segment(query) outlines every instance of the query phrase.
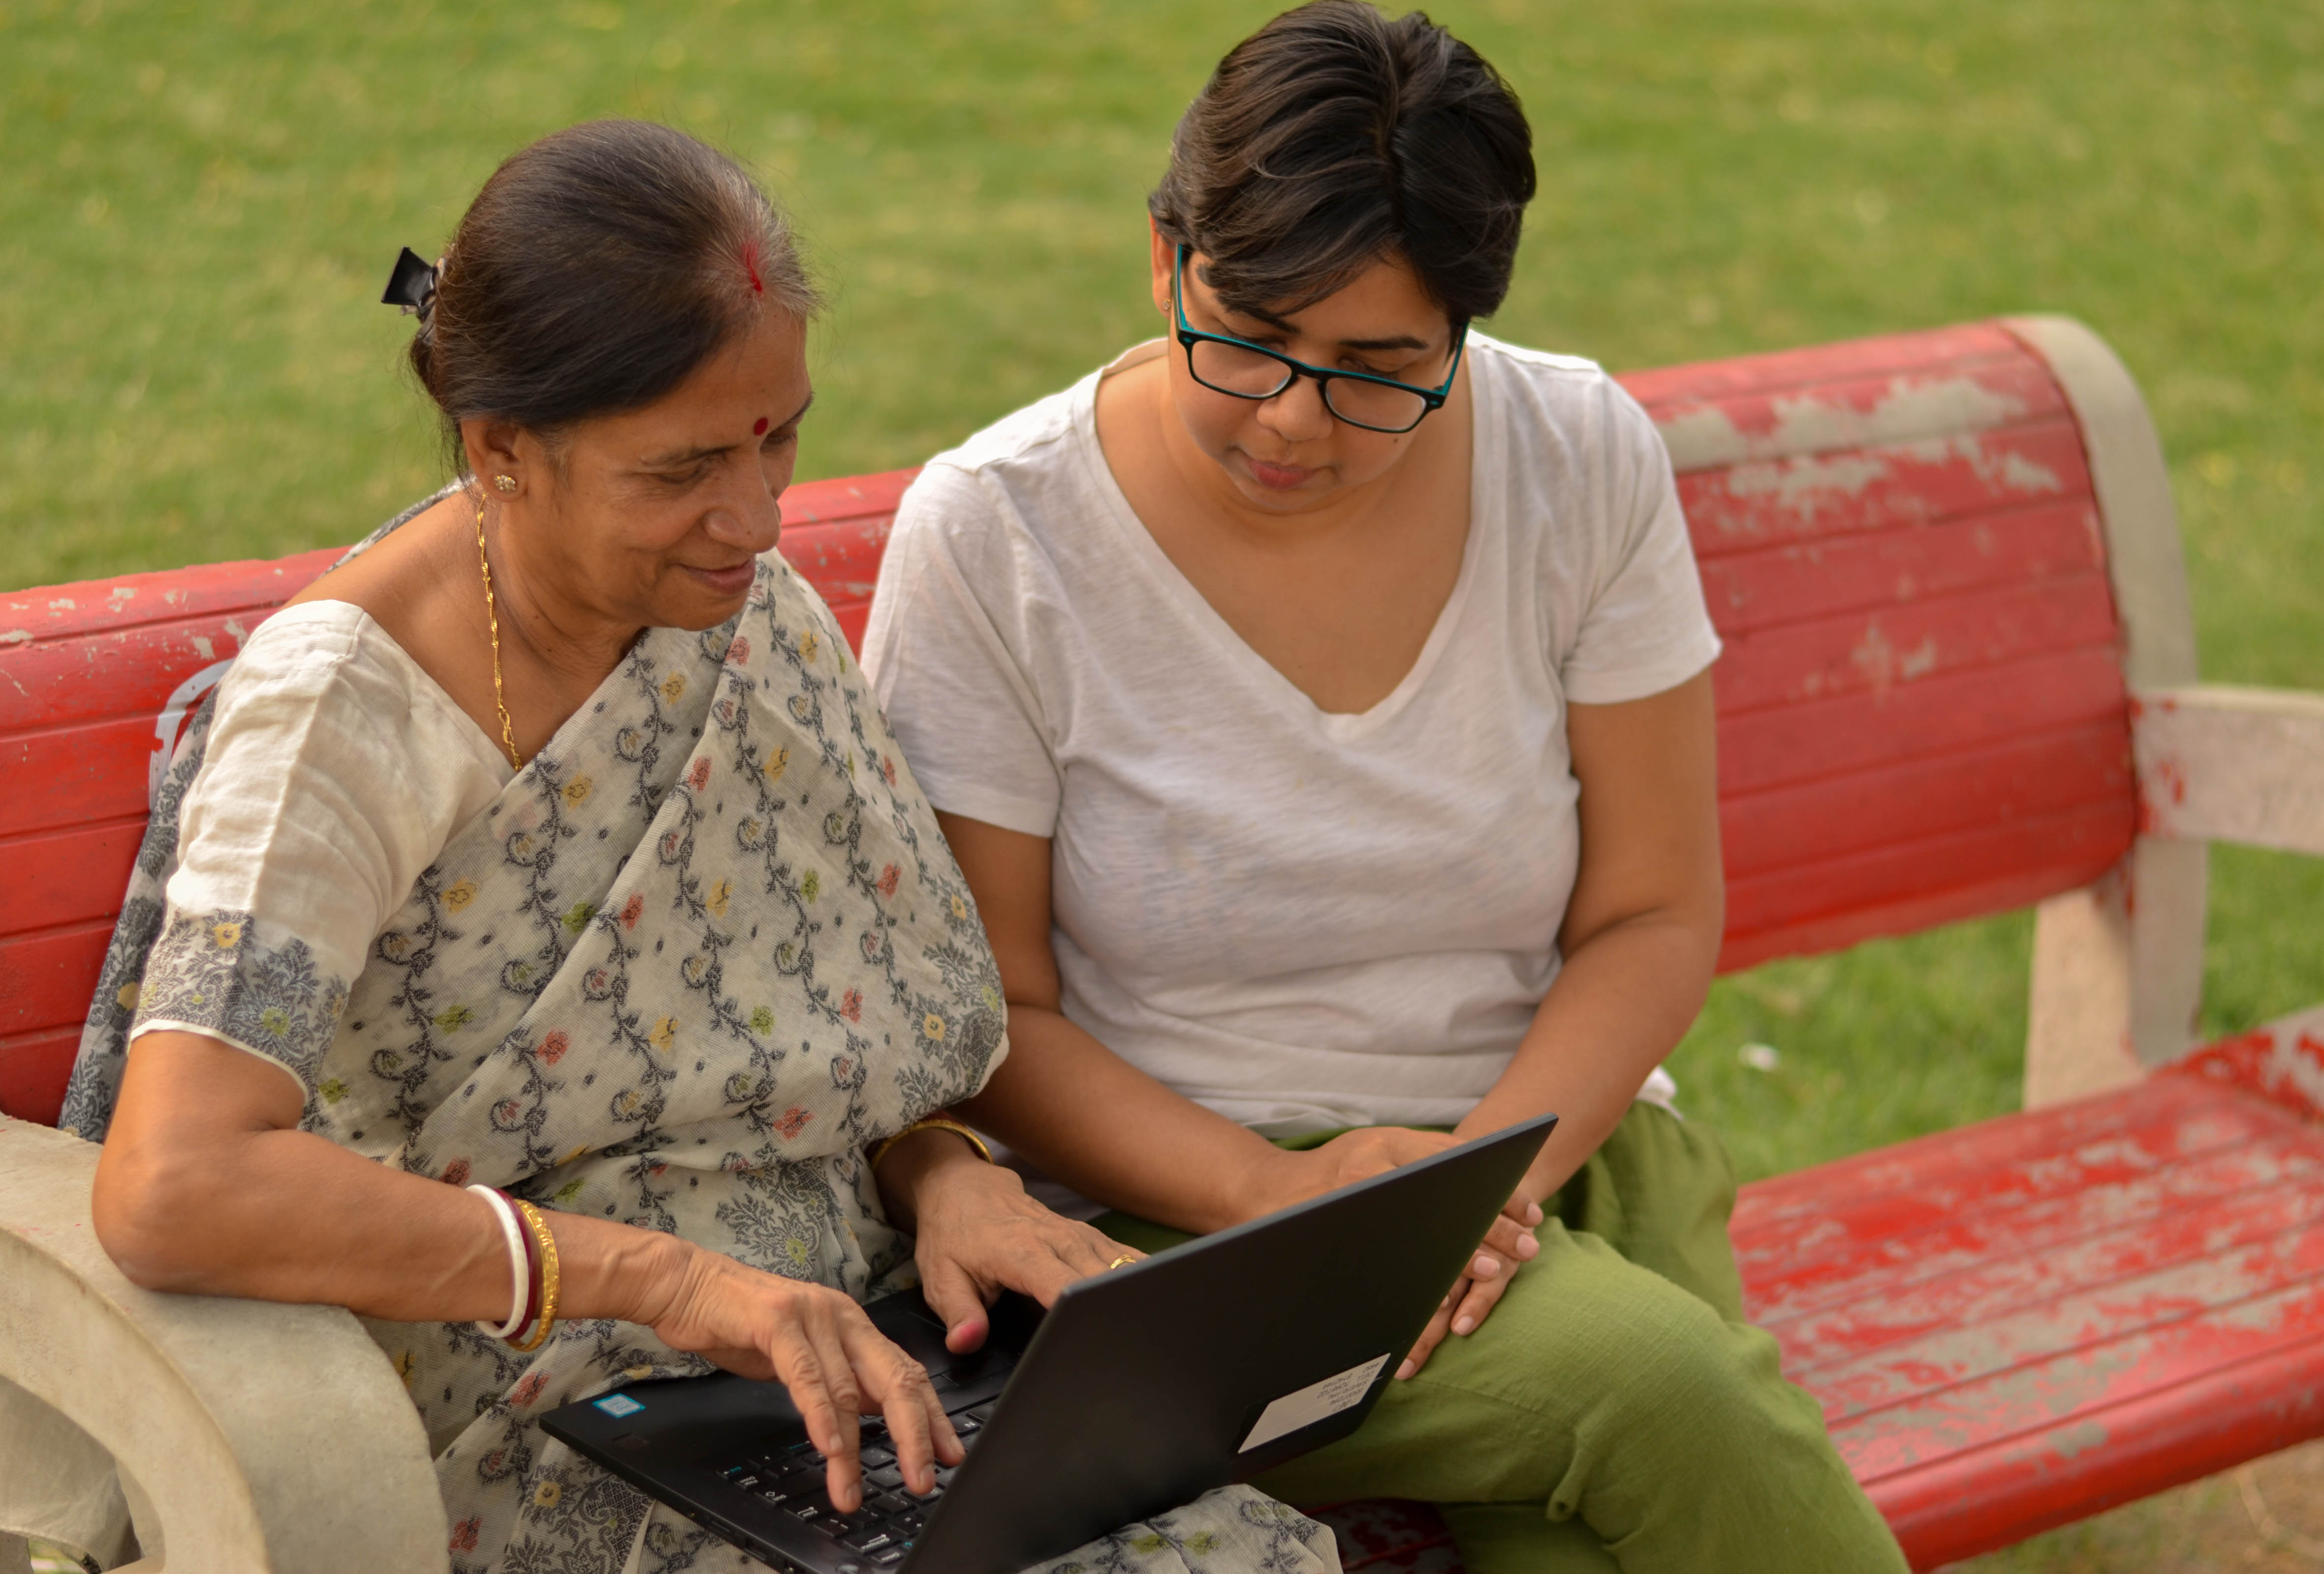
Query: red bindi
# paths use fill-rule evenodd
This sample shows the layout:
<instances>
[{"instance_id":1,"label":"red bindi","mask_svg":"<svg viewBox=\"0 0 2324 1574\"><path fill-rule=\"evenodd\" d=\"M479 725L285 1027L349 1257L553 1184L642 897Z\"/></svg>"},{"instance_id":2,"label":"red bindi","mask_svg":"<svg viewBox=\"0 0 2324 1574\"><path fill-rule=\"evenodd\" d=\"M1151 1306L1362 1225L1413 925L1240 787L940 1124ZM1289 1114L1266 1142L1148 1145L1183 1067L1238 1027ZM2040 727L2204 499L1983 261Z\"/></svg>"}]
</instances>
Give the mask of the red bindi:
<instances>
[{"instance_id":1,"label":"red bindi","mask_svg":"<svg viewBox=\"0 0 2324 1574\"><path fill-rule=\"evenodd\" d=\"M764 435L769 428L769 420L762 416L756 421L753 429L753 435Z\"/></svg>"}]
</instances>

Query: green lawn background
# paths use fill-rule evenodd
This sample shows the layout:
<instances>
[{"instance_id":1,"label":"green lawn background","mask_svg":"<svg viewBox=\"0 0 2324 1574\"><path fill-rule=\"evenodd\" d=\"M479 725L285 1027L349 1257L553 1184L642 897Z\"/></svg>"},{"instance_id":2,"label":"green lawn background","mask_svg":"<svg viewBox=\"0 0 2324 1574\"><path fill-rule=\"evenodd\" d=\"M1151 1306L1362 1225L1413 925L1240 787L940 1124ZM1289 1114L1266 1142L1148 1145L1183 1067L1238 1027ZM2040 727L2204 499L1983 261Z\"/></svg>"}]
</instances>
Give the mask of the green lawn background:
<instances>
[{"instance_id":1,"label":"green lawn background","mask_svg":"<svg viewBox=\"0 0 2324 1574\"><path fill-rule=\"evenodd\" d=\"M432 255L493 163L536 134L596 114L651 116L708 136L753 163L799 217L835 305L815 345L821 397L803 454L805 477L908 465L1148 334L1141 208L1176 117L1218 54L1274 8L1224 0L538 5L0 4L0 586L16 587L347 542L441 476L431 421L399 361L410 322L374 302L398 245ZM1434 11L1505 70L1533 116L1544 181L1499 335L1633 368L2030 310L2079 315L2118 347L2146 390L2172 465L2207 677L2324 689L2324 10L2310 0L1454 0ZM1765 1174L2013 1107L2021 1062L2029 920L2020 914L1726 980L1674 1062L1692 1108L1721 1124L1748 1173ZM2324 997L2324 865L2229 850L2216 857L2205 1024L2228 1030ZM1738 1061L1747 1041L1780 1050L1773 1073Z\"/></svg>"}]
</instances>

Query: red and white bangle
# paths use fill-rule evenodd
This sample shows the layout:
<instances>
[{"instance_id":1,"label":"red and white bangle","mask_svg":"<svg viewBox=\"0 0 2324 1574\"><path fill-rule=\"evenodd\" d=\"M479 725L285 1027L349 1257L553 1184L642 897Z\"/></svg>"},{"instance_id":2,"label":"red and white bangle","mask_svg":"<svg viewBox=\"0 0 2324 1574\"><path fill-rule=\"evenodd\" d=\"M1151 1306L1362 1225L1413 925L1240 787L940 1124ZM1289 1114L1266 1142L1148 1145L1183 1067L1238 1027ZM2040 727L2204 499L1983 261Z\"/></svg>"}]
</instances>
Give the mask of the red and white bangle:
<instances>
[{"instance_id":1,"label":"red and white bangle","mask_svg":"<svg viewBox=\"0 0 2324 1574\"><path fill-rule=\"evenodd\" d=\"M466 1189L485 1199L499 1223L510 1260L513 1290L511 1313L505 1322L498 1327L480 1319L475 1325L494 1338L507 1339L520 1331L527 1323L531 1308L532 1277L526 1233L509 1200L495 1189L475 1183Z\"/></svg>"}]
</instances>

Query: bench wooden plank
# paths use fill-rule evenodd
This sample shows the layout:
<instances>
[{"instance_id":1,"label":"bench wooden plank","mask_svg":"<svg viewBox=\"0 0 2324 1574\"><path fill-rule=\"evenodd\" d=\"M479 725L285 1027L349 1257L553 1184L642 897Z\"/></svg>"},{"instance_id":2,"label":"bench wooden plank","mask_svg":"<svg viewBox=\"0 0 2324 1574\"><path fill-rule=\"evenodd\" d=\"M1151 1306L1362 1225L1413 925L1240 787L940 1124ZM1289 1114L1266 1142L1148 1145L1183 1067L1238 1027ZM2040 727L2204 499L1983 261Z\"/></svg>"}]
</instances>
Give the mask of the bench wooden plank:
<instances>
[{"instance_id":1,"label":"bench wooden plank","mask_svg":"<svg viewBox=\"0 0 2324 1574\"><path fill-rule=\"evenodd\" d=\"M8 892L8 901L0 906L0 938L90 920L109 921L119 911L124 890L145 831L146 817L141 814L0 842L0 891Z\"/></svg>"},{"instance_id":2,"label":"bench wooden plank","mask_svg":"<svg viewBox=\"0 0 2324 1574\"><path fill-rule=\"evenodd\" d=\"M1649 406L1679 470L1768 461L1877 446L1960 440L1968 434L2055 420L2068 409L2063 396L2045 367L2017 347L1992 356L1967 359L1912 373L1858 378L1837 378L1788 390L1744 392Z\"/></svg>"},{"instance_id":3,"label":"bench wooden plank","mask_svg":"<svg viewBox=\"0 0 2324 1574\"><path fill-rule=\"evenodd\" d=\"M17 835L81 824L89 819L143 815L149 811L148 769L156 746L153 718L126 717L0 737L0 774L8 781L9 792L0 795L0 835Z\"/></svg>"},{"instance_id":4,"label":"bench wooden plank","mask_svg":"<svg viewBox=\"0 0 2324 1574\"><path fill-rule=\"evenodd\" d=\"M2174 1079L2136 1085L2103 1098L2077 1100L1940 1132L1754 1182L1747 1189L1735 1212L1738 1249L1766 1240L1775 1258L1787 1256L1794 1248L1770 1235L1774 1226L1825 1212L1837 1199L1871 1199L1915 1196L1928 1184L1959 1180L2025 1156L2063 1153L2110 1136L2201 1114L2247 1122L2237 1130L2263 1131L2263 1116L2245 1102L2215 1097L2225 1089L2186 1088Z\"/></svg>"},{"instance_id":5,"label":"bench wooden plank","mask_svg":"<svg viewBox=\"0 0 2324 1574\"><path fill-rule=\"evenodd\" d=\"M2061 1284L2088 1290L2123 1284L2172 1266L2264 1244L2289 1231L2324 1224L2324 1164L2287 1162L2281 1153L2257 1156L2239 1152L2214 1154L2161 1180L2117 1189L2094 1210L2126 1221L2078 1235L2084 1219L2055 1219L2046 1239L2025 1237L2005 1223L1962 1229L1948 1243L1974 1254L1969 1263L1943 1268L1912 1261L1883 1278L1867 1273L1851 1282L1846 1300L1787 1317L1761 1317L1784 1349L1786 1371L1821 1388L1821 1374L1853 1360L1895 1350L1924 1337L1997 1318L2057 1296Z\"/></svg>"},{"instance_id":6,"label":"bench wooden plank","mask_svg":"<svg viewBox=\"0 0 2324 1574\"><path fill-rule=\"evenodd\" d=\"M0 1040L41 1032L69 1023L77 1026L85 1020L114 926L110 915L95 923L78 923L0 940Z\"/></svg>"},{"instance_id":7,"label":"bench wooden plank","mask_svg":"<svg viewBox=\"0 0 2324 1574\"><path fill-rule=\"evenodd\" d=\"M1867 1484L1916 1569L1932 1569L2324 1435L2324 1338L2288 1343L2250 1360L2193 1368L2193 1375L2105 1404L2082 1407L1979 1447L1964 1447ZM2051 1374L2031 1374L2023 1384L2037 1393Z\"/></svg>"},{"instance_id":8,"label":"bench wooden plank","mask_svg":"<svg viewBox=\"0 0 2324 1574\"><path fill-rule=\"evenodd\" d=\"M2069 419L2056 418L1945 441L1885 445L1686 472L1677 481L1698 560L1713 564L1730 553L1788 542L1844 539L1849 533L1932 523L1993 509L2089 498L2093 493L2078 430Z\"/></svg>"},{"instance_id":9,"label":"bench wooden plank","mask_svg":"<svg viewBox=\"0 0 2324 1574\"><path fill-rule=\"evenodd\" d=\"M2096 542L2094 509L2084 500L1964 516L1941 523L1764 548L1728 555L1702 566L1705 596L1721 635L1737 636L1801 623L1839 619L1860 611L1900 607L1972 591L2023 587L2032 581L2058 595L2076 596L2080 580L2092 579L2103 591L2104 560Z\"/></svg>"},{"instance_id":10,"label":"bench wooden plank","mask_svg":"<svg viewBox=\"0 0 2324 1574\"><path fill-rule=\"evenodd\" d=\"M1889 847L1913 838L1943 835L1987 823L2107 803L2119 805L2130 767L2118 726L2100 723L1895 764L1868 776L1849 774L1756 792L1726 794L1720 804L1726 868L1730 881L1831 856Z\"/></svg>"},{"instance_id":11,"label":"bench wooden plank","mask_svg":"<svg viewBox=\"0 0 2324 1574\"><path fill-rule=\"evenodd\" d=\"M1822 697L1775 709L1719 719L1719 762L1721 793L1751 792L1826 778L1999 742L2106 723L2120 727L2126 752L2130 741L2119 668L2111 652L2084 648L1955 674L1937 674L1886 693L1865 692Z\"/></svg>"},{"instance_id":12,"label":"bench wooden plank","mask_svg":"<svg viewBox=\"0 0 2324 1574\"><path fill-rule=\"evenodd\" d=\"M1728 936L1738 941L1819 920L1863 914L1895 892L1935 893L1981 886L1989 882L2039 875L2061 889L2096 880L2116 863L2132 842L2133 817L2120 801L2102 801L1852 853L1729 880L1727 887Z\"/></svg>"},{"instance_id":13,"label":"bench wooden plank","mask_svg":"<svg viewBox=\"0 0 2324 1574\"><path fill-rule=\"evenodd\" d=\"M80 1023L76 1022L68 1029L53 1028L32 1033L0 1038L0 1110L46 1125L56 1125L81 1035Z\"/></svg>"},{"instance_id":14,"label":"bench wooden plank","mask_svg":"<svg viewBox=\"0 0 2324 1574\"><path fill-rule=\"evenodd\" d=\"M1720 662L1712 671L1720 714L1733 717L1854 692L1879 696L1926 679L2079 650L2108 650L2115 625L2103 573L2091 573L1985 589L1976 593L1809 621L1727 637L1733 662Z\"/></svg>"},{"instance_id":15,"label":"bench wooden plank","mask_svg":"<svg viewBox=\"0 0 2324 1574\"><path fill-rule=\"evenodd\" d=\"M1757 1265L1764 1252L1767 1272L1797 1272L1819 1242L1888 1238L1906 1221L1945 1221L1964 1207L2005 1196L2028 1200L2070 1192L2082 1184L2144 1173L2219 1146L2253 1141L2282 1127L2274 1111L2230 1089L2183 1084L2175 1079L2139 1084L2102 1100L2080 1101L1958 1128L1755 1184L1748 1205L1738 1204L1735 1229L1739 1260Z\"/></svg>"},{"instance_id":16,"label":"bench wooden plank","mask_svg":"<svg viewBox=\"0 0 2324 1574\"><path fill-rule=\"evenodd\" d=\"M2013 1166L2000 1178L2005 1184L2047 1168L2053 1190L2033 1196L1970 1197L1932 1218L1895 1217L1894 1234L1874 1234L1884 1213L1872 1207L1852 1211L1835 1231L1809 1234L1797 1258L1775 1256L1767 1236L1754 1239L1749 1277L1757 1320L1784 1339L1799 1339L1803 1359L1830 1356L1826 1345L1877 1302L1877 1315L1914 1319L1914 1298L1923 1287L1950 1284L1944 1296L1971 1293L1957 1275L2001 1268L2012 1254L2068 1252L2135 1224L2160 1233L2139 1249L2164 1254L2172 1249L2159 1236L2181 1227L2182 1212L2200 1223L2212 1208L2232 1211L2285 1185L2306 1186L2324 1177L2310 1140L2271 1134L2215 1141L2218 1129L2191 1134L2167 1128L2140 1137L2165 1140L2179 1152L2142 1151L2139 1164L2079 1164L2070 1156ZM2029 1272L2048 1273L2048 1266L2036 1261Z\"/></svg>"},{"instance_id":17,"label":"bench wooden plank","mask_svg":"<svg viewBox=\"0 0 2324 1574\"><path fill-rule=\"evenodd\" d=\"M141 718L151 734L152 719L188 675L238 653L243 638L263 614L245 607L237 613L213 613L196 617L166 620L74 638L38 641L5 656L6 685L0 685L0 736L118 718Z\"/></svg>"},{"instance_id":18,"label":"bench wooden plank","mask_svg":"<svg viewBox=\"0 0 2324 1574\"><path fill-rule=\"evenodd\" d=\"M1987 321L1950 326L1624 374L1620 381L1648 410L1689 405L1701 399L1749 393L1772 393L1820 384L1835 378L1868 378L1923 373L1960 362L2024 353L2016 338L1997 324Z\"/></svg>"},{"instance_id":19,"label":"bench wooden plank","mask_svg":"<svg viewBox=\"0 0 2324 1574\"><path fill-rule=\"evenodd\" d=\"M232 561L127 575L0 595L0 650L42 639L80 636L143 625L272 607L297 592L336 560L344 548L325 548L277 560Z\"/></svg>"}]
</instances>

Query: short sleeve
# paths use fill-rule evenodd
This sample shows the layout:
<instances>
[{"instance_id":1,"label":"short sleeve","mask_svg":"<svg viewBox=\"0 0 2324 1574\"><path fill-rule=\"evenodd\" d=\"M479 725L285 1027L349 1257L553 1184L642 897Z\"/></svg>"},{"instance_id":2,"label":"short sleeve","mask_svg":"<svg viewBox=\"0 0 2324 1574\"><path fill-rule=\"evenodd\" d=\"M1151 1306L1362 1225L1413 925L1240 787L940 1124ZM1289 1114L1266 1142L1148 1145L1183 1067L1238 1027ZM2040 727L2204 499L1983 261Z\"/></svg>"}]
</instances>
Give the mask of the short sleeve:
<instances>
[{"instance_id":1,"label":"short sleeve","mask_svg":"<svg viewBox=\"0 0 2324 1574\"><path fill-rule=\"evenodd\" d=\"M482 752L488 747L439 691L414 696L414 681L433 686L398 650L388 659L366 644L392 644L353 606L322 602L281 613L254 634L221 685L202 760L180 810L179 864L167 879L162 928L146 961L130 1036L169 1028L216 1037L284 1066L311 1095L317 1068L373 942L461 819L490 801L502 773Z\"/></svg>"},{"instance_id":2,"label":"short sleeve","mask_svg":"<svg viewBox=\"0 0 2324 1574\"><path fill-rule=\"evenodd\" d=\"M1696 675L1714 660L1721 648L1708 613L1668 455L1649 415L1609 377L1603 383L1608 484L1600 494L1606 503L1597 527L1607 533L1595 558L1600 569L1576 636L1559 670L1568 699L1583 704L1617 704L1662 692Z\"/></svg>"},{"instance_id":3,"label":"short sleeve","mask_svg":"<svg viewBox=\"0 0 2324 1574\"><path fill-rule=\"evenodd\" d=\"M862 658L874 691L924 792L937 810L1044 838L1055 833L1062 794L1060 775L1031 672L1031 615L1039 573L1021 533L1010 530L1002 506L968 470L939 462L927 468L904 495L883 559Z\"/></svg>"}]
</instances>

